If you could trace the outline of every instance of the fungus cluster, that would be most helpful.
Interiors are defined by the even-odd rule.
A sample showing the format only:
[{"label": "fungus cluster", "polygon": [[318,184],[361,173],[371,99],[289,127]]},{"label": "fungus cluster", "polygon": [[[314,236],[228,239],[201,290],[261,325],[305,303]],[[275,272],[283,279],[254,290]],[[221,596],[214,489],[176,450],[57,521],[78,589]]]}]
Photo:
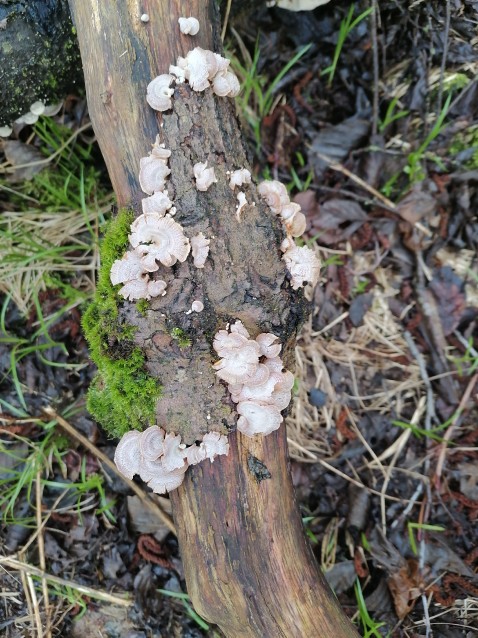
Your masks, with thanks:
[{"label": "fungus cluster", "polygon": [[[149,155],[140,160],[139,181],[142,189],[148,196],[142,200],[142,214],[132,223],[129,238],[131,249],[111,266],[110,277],[113,285],[124,284],[118,293],[129,300],[146,299],[166,294],[167,283],[157,276],[159,268],[170,268],[178,262],[184,262],[192,251],[194,267],[203,268],[209,252],[210,241],[202,232],[190,238],[185,235],[182,226],[173,219],[176,209],[166,188],[171,169],[167,165],[172,152],[161,144],[158,135]],[[283,419],[281,412],[289,405],[294,378],[291,372],[285,370],[279,355],[282,347],[273,333],[261,333],[254,340],[239,320],[224,330],[219,330],[215,336],[213,346],[220,358],[213,366],[219,379],[226,382],[239,415],[237,429],[248,436],[265,435],[279,428]],[[206,433],[200,445],[185,446],[179,434],[169,433],[155,425],[142,432],[132,431],[125,434],[118,445],[115,455],[116,465],[123,474],[131,479],[137,473],[156,493],[163,493],[179,486],[183,480],[187,467],[222,454],[227,455],[229,448],[227,437],[217,432]],[[215,53],[197,47],[169,67],[169,73],[161,74],[148,84],[146,100],[152,108],[161,112],[171,109],[175,83],[188,82],[194,91],[205,91],[209,86],[216,95],[233,97],[239,93],[239,81],[229,68],[230,61]],[[305,229],[305,218],[297,204],[291,202],[284,184],[276,181],[266,181],[259,185],[259,192],[274,213],[280,216],[287,236],[281,247],[291,278],[292,287],[296,289],[307,282],[314,283],[318,280],[319,263],[314,253],[306,247],[297,247],[293,238],[301,235]],[[217,181],[213,167],[208,167],[207,162],[198,162],[191,167],[197,190],[205,192]],[[251,174],[247,169],[241,168],[228,173],[231,191],[251,184]],[[179,23],[182,34],[194,35],[200,29],[196,18],[180,18]],[[248,204],[244,191],[236,194],[238,202],[236,214],[239,222],[242,208]],[[201,311],[205,308],[201,300],[194,300],[188,313]]]},{"label": "fungus cluster", "polygon": [[277,343],[278,337],[271,333],[261,333],[253,341],[241,321],[237,321],[226,330],[221,330],[216,333],[213,346],[221,359],[213,365],[218,377],[227,383],[233,402],[237,404],[237,411],[240,416],[237,422],[237,429],[250,437],[259,434],[267,435],[278,428],[283,420],[281,413],[290,403],[294,378],[291,372],[283,370],[283,363],[279,355],[282,345]]},{"label": "fungus cluster", "polygon": [[187,447],[181,441],[181,437],[172,433],[167,433],[158,426],[151,426],[142,432],[130,431],[123,436],[116,449],[114,459],[116,465],[121,473],[131,480],[134,475],[139,475],[155,493],[162,494],[177,488],[182,483],[187,467],[208,459],[212,462],[217,455],[227,455],[229,448],[227,437],[216,432],[210,432],[205,434],[200,444]]},{"label": "fungus cluster", "polygon": [[266,201],[273,212],[281,218],[287,236],[281,245],[284,260],[291,276],[292,289],[296,290],[308,283],[315,285],[318,280],[320,272],[320,262],[313,250],[305,246],[300,247],[295,244],[294,238],[302,235],[306,227],[306,219],[298,203],[291,202],[285,185],[275,180],[261,182],[258,187],[259,193]]}]

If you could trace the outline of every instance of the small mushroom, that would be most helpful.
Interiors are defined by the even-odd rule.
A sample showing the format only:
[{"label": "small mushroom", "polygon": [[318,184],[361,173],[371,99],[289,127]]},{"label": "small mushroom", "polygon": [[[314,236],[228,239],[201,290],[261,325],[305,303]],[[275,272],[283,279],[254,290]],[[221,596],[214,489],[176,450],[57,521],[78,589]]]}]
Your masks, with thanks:
[{"label": "small mushroom", "polygon": [[262,355],[268,358],[273,358],[278,356],[282,348],[281,344],[274,344],[274,342],[278,340],[277,336],[271,333],[261,333],[256,337],[256,341],[260,347],[261,355]]},{"label": "small mushroom", "polygon": [[230,178],[229,185],[232,190],[234,190],[236,186],[240,187],[246,184],[251,184],[251,172],[247,169],[243,168],[234,171],[231,173]]},{"label": "small mushroom", "polygon": [[194,266],[197,268],[203,268],[209,252],[210,239],[207,239],[202,232],[190,239]]},{"label": "small mushroom", "polygon": [[203,308],[204,310],[204,305],[200,300],[196,300],[192,302],[191,309],[194,312],[202,312]]},{"label": "small mushroom", "polygon": [[217,95],[223,97],[236,97],[240,91],[240,84],[236,75],[231,70],[226,70],[215,75],[212,82],[213,92]]},{"label": "small mushroom", "polygon": [[183,17],[179,17],[178,21],[181,33],[188,35],[194,36],[199,32],[200,26],[199,22],[196,18],[192,17],[187,18]]},{"label": "small mushroom", "polygon": [[155,214],[163,216],[170,210],[173,204],[168,195],[167,191],[159,191],[154,193],[149,197],[142,199],[142,206],[143,214]]},{"label": "small mushroom", "polygon": [[237,195],[238,205],[236,208],[236,217],[239,222],[241,221],[241,213],[243,208],[248,205],[248,204],[245,193],[244,194],[241,190]]},{"label": "small mushroom", "polygon": [[161,74],[150,82],[147,87],[146,99],[149,105],[154,109],[161,112],[166,111],[172,108],[172,102],[171,98],[174,93],[174,88],[169,88],[174,79],[173,75],[169,74]]},{"label": "small mushroom", "polygon": [[[142,263],[142,255],[136,251],[127,251],[120,260],[116,260],[113,264],[110,271],[110,280],[113,285],[124,284],[124,286],[118,291],[124,298],[132,300],[141,299],[149,299],[160,295],[164,293],[166,289],[166,282],[159,280],[152,281],[148,277],[147,272]],[[157,264],[155,269],[157,271]]]},{"label": "small mushroom", "polygon": [[237,424],[237,429],[244,434],[251,437],[257,434],[261,434],[266,435],[279,428],[283,418],[280,412],[276,406],[248,400],[238,403],[237,410],[240,415]]},{"label": "small mushroom", "polygon": [[206,453],[206,458],[208,458],[213,462],[215,457],[219,455],[228,455],[229,451],[229,445],[227,437],[217,432],[208,432],[203,436],[203,440],[201,446],[204,446]]},{"label": "small mushroom", "polygon": [[149,195],[164,189],[166,183],[166,179],[171,172],[166,163],[166,161],[154,155],[150,155],[147,157],[140,159],[140,166],[139,181],[142,190]]},{"label": "small mushroom", "polygon": [[207,191],[210,186],[217,181],[216,176],[215,178],[214,168],[207,168],[207,162],[203,163],[199,162],[194,165],[193,170],[196,181],[196,186],[197,190],[202,191]]},{"label": "small mushroom", "polygon": [[183,468],[184,464],[186,444],[181,443],[181,436],[173,433],[169,433],[165,436],[163,445],[164,447],[164,451],[162,461],[164,468],[168,471],[174,471],[172,470]]},{"label": "small mushroom", "polygon": [[156,473],[148,482],[148,485],[155,494],[163,494],[178,488],[184,480],[186,469],[187,471],[187,463],[184,463],[182,467],[178,468],[171,471],[166,469],[162,463]]},{"label": "small mushroom", "polygon": [[283,207],[291,203],[285,185],[276,180],[268,180],[260,183],[258,187],[259,194],[264,198],[271,209],[276,214],[280,214]]},{"label": "small mushroom", "polygon": [[296,290],[308,283],[316,285],[320,275],[320,262],[312,249],[305,246],[302,247],[294,246],[285,251],[282,257],[286,264],[291,276],[291,284],[293,289]]},{"label": "small mushroom", "polygon": [[288,233],[293,237],[299,237],[305,232],[306,228],[306,219],[305,215],[301,212],[297,212],[291,219],[285,222],[285,226]]},{"label": "small mushroom", "polygon": [[144,459],[151,461],[155,461],[163,454],[164,450],[163,444],[164,442],[165,433],[163,429],[157,426],[151,426],[142,432],[139,441],[141,454]]}]

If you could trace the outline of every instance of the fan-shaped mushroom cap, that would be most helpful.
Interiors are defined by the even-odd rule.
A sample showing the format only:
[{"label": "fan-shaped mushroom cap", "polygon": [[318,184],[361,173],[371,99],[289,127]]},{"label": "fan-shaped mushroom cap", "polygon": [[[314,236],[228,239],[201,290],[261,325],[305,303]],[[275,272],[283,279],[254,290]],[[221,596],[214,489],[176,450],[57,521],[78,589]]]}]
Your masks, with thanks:
[{"label": "fan-shaped mushroom cap", "polygon": [[236,217],[238,221],[241,221],[241,212],[244,207],[248,205],[248,204],[245,193],[244,194],[241,190],[237,195],[237,199],[239,203],[236,209]]},{"label": "fan-shaped mushroom cap", "polygon": [[115,450],[114,461],[119,471],[125,476],[130,479],[132,479],[134,475],[139,473],[141,460],[139,440],[140,440],[140,432],[136,431],[129,431],[122,437]]},{"label": "fan-shaped mushroom cap", "polygon": [[285,222],[285,225],[288,233],[293,237],[299,237],[305,232],[306,228],[306,219],[305,215],[301,212],[297,212],[292,218]]},{"label": "fan-shaped mushroom cap", "polygon": [[203,436],[203,440],[200,447],[204,446],[206,453],[206,458],[209,458],[212,463],[217,455],[228,455],[229,451],[229,445],[228,441],[227,436],[221,434],[217,432],[208,432]]},{"label": "fan-shaped mushroom cap", "polygon": [[291,202],[282,207],[280,213],[280,217],[285,221],[292,219],[295,215],[301,211],[301,208],[299,204]]},{"label": "fan-shaped mushroom cap", "polygon": [[199,463],[207,458],[207,453],[205,447],[202,444],[198,445],[193,445],[185,449],[186,459],[189,465],[194,465]]},{"label": "fan-shaped mushroom cap", "polygon": [[278,356],[282,348],[281,344],[274,344],[274,342],[278,340],[277,336],[271,333],[261,333],[256,337],[256,341],[260,347],[261,355],[262,355],[268,358],[274,358]]},{"label": "fan-shaped mushroom cap", "polygon": [[[227,352],[226,356],[213,365],[218,377],[229,383],[235,384],[247,382],[255,373],[259,363],[259,347],[256,342],[244,339],[243,345],[239,348]],[[241,335],[233,335],[239,337]]]},{"label": "fan-shaped mushroom cap", "polygon": [[[209,75],[206,55],[204,50],[199,47],[197,47],[191,51],[189,51],[186,57],[186,77],[192,89],[198,92],[205,90],[210,85],[209,80]],[[180,66],[178,59],[178,66]]]},{"label": "fan-shaped mushroom cap", "polygon": [[194,262],[194,266],[198,268],[203,268],[209,252],[210,239],[207,239],[201,231],[199,234],[190,239],[191,244],[192,254]]},{"label": "fan-shaped mushroom cap", "polygon": [[[232,395],[232,398],[234,402],[238,403],[249,400],[258,401],[265,404],[272,403],[271,398],[275,387],[278,381],[277,377],[277,373],[270,375],[268,370],[268,376],[265,382],[261,384],[257,384],[248,383],[243,385],[240,392]],[[263,366],[266,370],[268,369],[264,366]]]},{"label": "fan-shaped mushroom cap", "polygon": [[147,89],[146,99],[149,105],[154,109],[162,112],[172,108],[172,102],[171,97],[174,93],[174,88],[169,88],[174,79],[173,75],[169,74],[162,74],[155,78],[148,84]]},{"label": "fan-shaped mushroom cap", "polygon": [[285,185],[276,180],[268,180],[260,183],[258,187],[259,194],[264,198],[271,209],[275,214],[279,214],[284,206],[290,203],[290,200]]},{"label": "fan-shaped mushroom cap", "polygon": [[270,372],[282,372],[284,366],[282,361],[279,356],[271,358],[267,358],[264,362],[264,365],[268,368]]},{"label": "fan-shaped mushroom cap", "polygon": [[230,178],[229,185],[232,190],[234,190],[236,186],[241,187],[242,185],[251,183],[251,174],[249,170],[244,168],[235,170],[231,173]]},{"label": "fan-shaped mushroom cap", "polygon": [[241,320],[236,320],[232,325],[231,323],[230,330],[231,334],[238,334],[248,339],[250,338],[250,334],[249,333],[243,324]]},{"label": "fan-shaped mushroom cap", "polygon": [[169,267],[175,264],[177,260],[184,263],[190,251],[189,239],[183,233],[183,228],[170,217],[162,217],[157,214],[140,215],[131,226],[132,233],[129,238],[131,244],[142,256],[141,262],[145,270],[152,272],[158,269],[156,261],[160,261],[164,265]]},{"label": "fan-shaped mushroom cap", "polygon": [[213,92],[217,95],[223,97],[236,97],[240,91],[240,84],[236,75],[232,71],[228,70],[216,74],[212,81]]},{"label": "fan-shaped mushroom cap", "polygon": [[155,192],[164,190],[166,179],[171,172],[164,160],[154,155],[152,155],[140,159],[140,167],[139,180],[141,188],[147,194],[151,195]]},{"label": "fan-shaped mushroom cap", "polygon": [[178,20],[180,31],[184,34],[194,36],[199,32],[200,26],[199,21],[194,17],[184,18],[186,17],[180,17]]},{"label": "fan-shaped mushroom cap", "polygon": [[157,426],[152,426],[141,432],[139,443],[142,457],[147,460],[154,461],[158,459],[163,453],[163,445],[165,433],[163,429]]},{"label": "fan-shaped mushroom cap", "polygon": [[246,435],[251,437],[257,434],[262,434],[266,435],[279,428],[283,418],[276,406],[248,400],[238,403],[237,408],[238,413],[241,415],[237,423],[237,429]]},{"label": "fan-shaped mushroom cap", "polygon": [[194,165],[193,170],[196,181],[196,188],[200,191],[207,191],[211,184],[218,181],[215,176],[214,168],[207,168],[207,162],[203,163],[199,162]]},{"label": "fan-shaped mushroom cap", "polygon": [[306,246],[300,247],[295,246],[290,248],[284,253],[283,257],[291,276],[291,284],[293,289],[296,290],[300,287],[304,286],[307,282],[315,285],[319,279],[320,271],[320,262],[313,251]]},{"label": "fan-shaped mushroom cap", "polygon": [[167,192],[163,191],[157,191],[152,196],[142,199],[142,206],[143,214],[149,214],[154,213],[159,215],[164,216],[168,210],[172,207],[172,202],[169,197]]},{"label": "fan-shaped mushroom cap", "polygon": [[219,54],[208,50],[204,50],[204,52],[207,64],[209,79],[213,79],[218,73],[224,72],[228,70],[230,65],[230,60],[223,57]]},{"label": "fan-shaped mushroom cap", "polygon": [[110,279],[113,285],[124,283],[124,286],[119,290],[119,294],[125,298],[130,300],[143,299],[149,299],[160,295],[166,290],[166,282],[160,280],[152,281],[148,279],[147,274],[141,260],[141,255],[136,251],[127,251],[121,259],[114,262],[110,271]]},{"label": "fan-shaped mushroom cap", "polygon": [[164,451],[162,461],[164,468],[168,471],[172,471],[179,468],[182,468],[184,464],[185,452],[185,444],[181,444],[181,436],[169,433],[165,436],[163,445]]},{"label": "fan-shaped mushroom cap", "polygon": [[188,464],[185,463],[181,468],[177,468],[171,471],[167,470],[164,466],[164,464],[160,464],[156,474],[148,481],[148,485],[154,493],[161,494],[174,490],[183,482]]}]

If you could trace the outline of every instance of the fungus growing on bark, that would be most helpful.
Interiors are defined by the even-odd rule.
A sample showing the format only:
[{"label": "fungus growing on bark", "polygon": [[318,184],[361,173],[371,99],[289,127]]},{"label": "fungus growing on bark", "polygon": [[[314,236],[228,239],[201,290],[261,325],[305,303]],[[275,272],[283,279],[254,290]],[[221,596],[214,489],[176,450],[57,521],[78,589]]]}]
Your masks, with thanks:
[{"label": "fungus growing on bark", "polygon": [[131,225],[131,234],[129,238],[131,244],[141,256],[141,263],[145,271],[153,272],[158,269],[157,261],[168,267],[173,266],[177,261],[184,262],[190,251],[189,239],[184,235],[182,227],[170,217],[163,217],[159,214],[152,213],[139,216]]},{"label": "fungus growing on bark", "polygon": [[163,216],[171,209],[173,203],[169,198],[167,191],[159,191],[154,193],[149,197],[142,199],[142,206],[143,214],[151,214],[153,213],[158,215]]},{"label": "fungus growing on bark", "polygon": [[283,257],[291,276],[291,284],[293,289],[296,290],[308,283],[315,285],[319,279],[320,271],[320,262],[314,252],[309,248],[305,246],[299,247],[294,244],[290,245],[283,242],[282,246],[287,246],[285,251]]},{"label": "fungus growing on bark", "polygon": [[236,75],[231,70],[226,70],[215,75],[212,81],[213,92],[220,97],[236,97],[240,91],[240,84]]},{"label": "fungus growing on bark", "polygon": [[193,90],[198,92],[203,91],[210,86],[212,81],[214,91],[219,95],[233,97],[239,93],[240,86],[236,76],[229,68],[230,61],[216,53],[197,47],[187,53],[186,58],[179,57],[175,65],[170,66],[169,71],[173,74],[181,81],[187,80]]},{"label": "fungus growing on bark", "polygon": [[229,448],[227,437],[216,432],[205,433],[201,444],[188,447],[182,442],[180,436],[173,433],[166,434],[164,430],[158,426],[151,426],[142,432],[134,431],[127,432],[119,442],[115,452],[114,460],[121,473],[131,479],[136,473],[145,481],[154,492],[161,494],[176,488],[182,483],[188,465],[196,464],[208,458],[213,462],[214,458],[218,455],[228,454]]},{"label": "fungus growing on bark", "polygon": [[251,184],[251,174],[248,169],[242,168],[243,169],[238,169],[232,172],[230,175],[229,185],[232,190],[234,190],[236,186],[240,187],[245,184]]},{"label": "fungus growing on bark", "polygon": [[186,17],[179,17],[178,21],[181,33],[188,35],[194,36],[199,32],[200,26],[199,21],[194,17],[184,18]]},{"label": "fungus growing on bark", "polygon": [[237,423],[238,430],[249,436],[257,434],[268,434],[278,428],[283,419],[280,411],[286,408],[291,399],[291,391],[294,380],[292,373],[283,370],[283,363],[278,356],[281,346],[276,335],[269,333],[262,333],[254,340],[250,339],[250,335],[241,322],[237,321],[230,326],[230,332],[221,329],[215,336],[213,347],[222,359],[213,365],[219,378],[227,381],[232,401],[237,404],[237,411],[240,416]]},{"label": "fungus growing on bark", "polygon": [[276,180],[269,180],[261,182],[258,186],[258,193],[264,198],[271,209],[274,213],[279,215],[283,207],[290,203],[290,200],[285,185]]},{"label": "fungus growing on bark", "polygon": [[239,222],[241,221],[241,213],[243,208],[248,204],[245,193],[244,194],[241,190],[237,195],[238,205],[236,208],[236,217]]},{"label": "fungus growing on bark", "polygon": [[165,292],[167,284],[161,280],[150,280],[147,272],[142,263],[142,255],[136,251],[127,251],[120,260],[116,260],[113,264],[110,271],[110,280],[113,285],[124,284],[119,291],[120,295],[129,300],[150,299],[153,297],[159,296]]},{"label": "fungus growing on bark", "polygon": [[142,190],[149,195],[159,191],[163,191],[166,183],[166,179],[171,172],[166,163],[172,152],[159,143],[159,136],[158,136],[148,157],[140,159],[140,164],[139,181]]},{"label": "fungus growing on bark", "polygon": [[214,171],[213,167],[207,169],[207,162],[203,163],[199,162],[194,165],[193,169],[194,175],[196,182],[196,186],[197,190],[202,191],[207,191],[210,186],[217,181]]},{"label": "fungus growing on bark", "polygon": [[192,253],[194,266],[198,268],[203,268],[209,252],[210,239],[207,239],[201,231],[199,234],[191,238],[190,242],[191,242]]},{"label": "fungus growing on bark", "polygon": [[161,74],[155,78],[148,84],[147,89],[146,99],[149,105],[155,110],[163,112],[172,108],[172,100],[171,98],[174,93],[174,88],[169,88],[174,79],[174,76],[169,74]]}]

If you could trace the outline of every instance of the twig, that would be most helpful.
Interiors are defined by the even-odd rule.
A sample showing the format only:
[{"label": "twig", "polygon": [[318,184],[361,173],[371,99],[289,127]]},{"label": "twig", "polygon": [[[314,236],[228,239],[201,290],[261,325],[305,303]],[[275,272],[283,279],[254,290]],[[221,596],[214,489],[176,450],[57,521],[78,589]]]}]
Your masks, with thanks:
[{"label": "twig", "polygon": [[378,5],[377,0],[371,0],[372,11],[370,17],[371,21],[372,41],[373,69],[374,84],[373,87],[373,107],[372,130],[372,135],[375,136],[378,130],[378,118],[379,96],[378,92],[379,90],[379,66],[378,53],[377,30],[377,15]]},{"label": "twig", "polygon": [[170,516],[163,511],[156,502],[133,481],[121,474],[114,463],[99,449],[62,417],[55,412],[50,406],[43,410],[49,417],[54,418],[63,429],[71,436],[77,440],[101,461],[105,465],[128,485],[148,508],[159,519],[168,527],[170,531],[176,534],[175,526]]},{"label": "twig", "polygon": [[446,65],[448,50],[449,30],[450,32],[451,13],[450,0],[446,0],[446,9],[445,24],[443,38],[443,50],[440,69],[440,76],[438,96],[437,112],[440,113],[442,108],[443,88],[444,76]]},{"label": "twig", "polygon": [[440,445],[439,452],[433,483],[438,486],[443,468],[448,444],[463,412],[474,388],[478,380],[478,373],[476,373],[470,380],[457,409],[455,412],[451,422],[445,433],[442,441]]},{"label": "twig", "polygon": [[224,43],[224,40],[227,28],[232,1],[233,0],[228,0],[227,3],[222,30],[221,33],[221,39]]},{"label": "twig", "polygon": [[111,594],[98,590],[46,573],[40,569],[19,560],[13,557],[0,557],[0,565],[19,571],[29,577],[33,576],[64,587],[68,587],[74,589],[87,596],[110,603],[122,606],[131,606],[132,601],[128,595],[121,596]]},{"label": "twig", "polygon": [[[36,521],[38,533],[37,540],[40,568],[44,573],[46,569],[45,551],[42,523],[42,497],[41,474],[41,470],[37,471],[35,484],[36,512]],[[45,622],[46,638],[51,638],[51,630],[50,607],[49,594],[46,580],[42,578],[43,603],[45,615]]]},{"label": "twig", "polygon": [[436,418],[433,389],[429,378],[424,359],[417,347],[410,332],[406,330],[403,334],[405,340],[413,357],[416,361],[419,367],[421,377],[425,386],[427,393],[426,413],[425,422],[425,430],[429,431],[431,428],[431,421]]}]

